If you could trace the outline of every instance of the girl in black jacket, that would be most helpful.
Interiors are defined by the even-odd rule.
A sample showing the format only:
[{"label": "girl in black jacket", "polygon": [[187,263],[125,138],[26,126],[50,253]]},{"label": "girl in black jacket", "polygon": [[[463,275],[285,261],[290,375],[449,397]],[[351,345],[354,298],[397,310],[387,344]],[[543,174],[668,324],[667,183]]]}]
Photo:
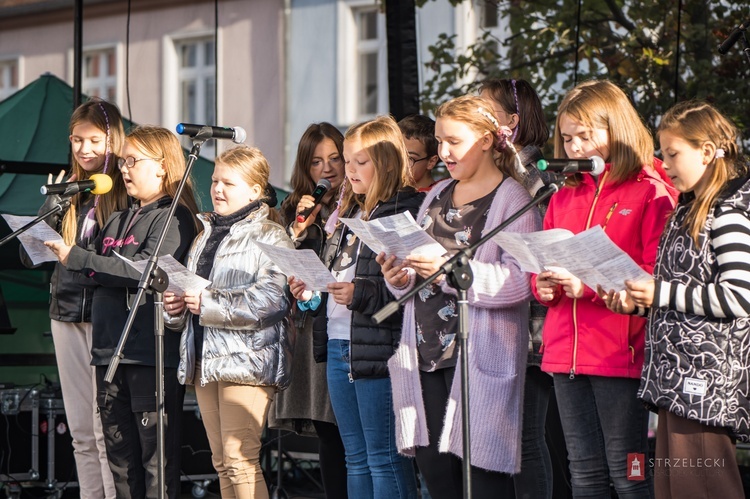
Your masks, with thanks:
[{"label": "girl in black jacket", "polygon": [[[95,397],[95,377],[91,362],[92,327],[91,320],[91,308],[94,282],[80,273],[67,270],[62,264],[57,263],[51,277],[49,314],[59,376],[67,419],[73,439],[74,454],[81,498],[115,498],[115,488],[106,455],[100,420],[96,414]],[[93,174],[108,175],[112,178],[112,189],[103,195],[81,192],[71,196],[49,195],[38,214],[45,213],[58,204],[70,202],[64,210],[48,217],[45,222],[59,233],[67,244],[85,247],[95,238],[106,221],[113,212],[128,207],[124,183],[116,167],[117,154],[121,150],[125,137],[121,115],[116,106],[100,99],[93,99],[79,106],[73,113],[70,123],[70,137],[72,161],[71,175],[64,179],[65,171],[61,172],[56,181],[72,182],[89,179]],[[34,266],[21,246],[21,261],[28,267]]]},{"label": "girl in black jacket", "polygon": [[[381,117],[352,127],[345,134],[344,151],[346,181],[343,186],[338,208],[328,221],[327,229],[337,228],[328,241],[326,255],[333,256],[331,269],[338,282],[330,285],[315,313],[314,336],[316,360],[327,361],[327,373],[330,396],[345,449],[348,475],[348,497],[367,498],[416,498],[416,486],[412,461],[398,454],[395,443],[393,407],[387,361],[395,351],[400,339],[402,317],[399,312],[376,326],[371,319],[372,314],[394,298],[387,289],[375,254],[345,227],[335,225],[339,213],[367,220],[396,214],[408,210],[414,215],[424,197],[412,187],[407,151],[400,131],[392,117]],[[297,300],[309,298],[304,283],[290,277],[290,289]]]},{"label": "girl in black jacket", "polygon": [[[129,134],[118,163],[128,194],[136,200],[130,209],[114,213],[88,249],[61,243],[46,242],[68,270],[82,273],[95,281],[92,309],[93,335],[92,364],[96,366],[97,398],[110,467],[114,476],[117,497],[157,497],[157,484],[155,367],[154,296],[148,293],[140,304],[132,303],[141,274],[113,253],[134,260],[142,260],[150,257],[167,218],[170,204],[185,170],[184,154],[175,135],[163,128],[143,126],[135,129]],[[166,431],[165,441],[167,497],[180,497],[181,420],[184,389],[177,381],[179,335],[167,333],[164,338],[165,394]],[[182,260],[196,234],[197,208],[189,183],[182,196],[159,255],[171,254],[178,260]],[[139,307],[134,323],[124,347],[122,360],[111,383],[104,382],[104,377],[130,310],[134,306]]]}]

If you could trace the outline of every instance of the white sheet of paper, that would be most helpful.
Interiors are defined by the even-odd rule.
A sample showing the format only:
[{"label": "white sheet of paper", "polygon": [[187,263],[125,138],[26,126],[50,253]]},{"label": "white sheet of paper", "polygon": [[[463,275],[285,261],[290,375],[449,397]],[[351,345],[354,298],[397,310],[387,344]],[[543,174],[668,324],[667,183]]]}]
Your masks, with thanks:
[{"label": "white sheet of paper", "polygon": [[283,247],[256,242],[259,247],[281,270],[287,276],[293,276],[306,284],[306,289],[313,291],[327,291],[327,284],[336,282],[336,280],[314,251],[310,249],[297,250]]},{"label": "white sheet of paper", "polygon": [[398,260],[402,260],[411,254],[419,255],[440,256],[446,253],[446,249],[426,233],[416,222],[409,212],[403,212],[398,214],[369,221],[352,218],[339,218],[344,223],[375,253],[385,252],[387,256],[395,255]]},{"label": "white sheet of paper", "polygon": [[[57,255],[43,244],[46,241],[62,241],[62,237],[44,221],[41,221],[17,236],[27,253],[33,264],[38,265],[44,262],[58,260]],[[5,219],[12,231],[16,231],[38,217],[32,216],[19,216],[7,214],[2,214],[3,218]]]},{"label": "white sheet of paper", "polygon": [[[201,290],[207,287],[211,282],[191,272],[179,262],[171,255],[163,255],[158,258],[158,266],[165,271],[169,278],[169,284],[167,290],[181,296],[187,290]],[[133,268],[142,274],[147,264],[148,260],[143,260],[133,261],[117,253],[112,253],[126,262]]]},{"label": "white sheet of paper", "polygon": [[[600,285],[606,290],[614,289],[616,292],[625,289],[625,280],[631,280],[635,281],[651,279],[651,275],[644,270],[626,253],[611,240],[600,226],[597,225],[571,238],[554,244],[554,251],[561,266],[580,279],[591,289],[596,290],[596,286]],[[544,250],[548,252],[553,249],[548,245]]]},{"label": "white sheet of paper", "polygon": [[574,237],[573,233],[565,229],[551,229],[531,233],[499,232],[492,238],[503,250],[508,252],[517,260],[524,271],[532,273],[540,273],[543,269],[556,265],[552,252],[543,250],[545,246],[553,245],[560,241]]}]

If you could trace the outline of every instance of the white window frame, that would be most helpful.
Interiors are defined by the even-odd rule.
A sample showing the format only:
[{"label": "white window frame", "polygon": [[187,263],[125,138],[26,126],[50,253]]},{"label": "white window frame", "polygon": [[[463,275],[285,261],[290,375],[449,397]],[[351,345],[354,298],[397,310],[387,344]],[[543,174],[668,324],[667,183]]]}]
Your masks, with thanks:
[{"label": "white window frame", "polygon": [[14,63],[16,67],[16,71],[17,87],[10,87],[6,90],[0,90],[0,101],[4,100],[16,92],[24,87],[22,79],[22,66],[23,62],[22,57],[18,56],[13,57],[4,57],[0,58],[0,78],[2,78],[4,83],[10,84],[10,74],[7,69]]},{"label": "white window frame", "polygon": [[[348,125],[372,118],[379,114],[387,113],[389,108],[387,55],[387,41],[385,21],[385,15],[379,11],[380,7],[375,0],[339,0],[337,11],[338,25],[337,40],[337,86],[339,90],[337,94],[337,119],[339,123]],[[378,9],[377,37],[377,42],[366,42],[369,46],[367,50],[377,50],[378,54],[377,70],[378,74],[378,88],[376,114],[365,114],[359,113],[359,91],[361,86],[358,77],[360,73],[359,68],[360,42],[358,37],[356,12],[362,9]]]},{"label": "white window frame", "polygon": [[[106,92],[100,92],[110,86],[114,86],[114,103],[119,103],[120,93],[119,75],[121,74],[117,46],[115,45],[105,45],[107,46],[88,47],[82,51],[82,66],[81,87],[84,94],[91,96],[90,88],[95,87],[99,90],[99,97],[105,100],[110,100]],[[102,55],[112,50],[114,57],[114,75],[110,76],[106,75],[93,78],[86,77],[85,70],[86,66],[85,62],[85,58],[90,55],[95,54],[100,58],[100,63],[105,62],[101,67],[103,72],[106,67],[106,58]]]},{"label": "white window frame", "polygon": [[[163,106],[164,126],[173,131],[178,123],[187,122],[188,118],[181,115],[180,105],[181,91],[180,58],[179,47],[185,44],[203,42],[214,38],[214,31],[199,31],[195,32],[165,35],[162,40],[164,62],[162,76],[164,84]],[[210,159],[214,159],[216,155],[216,141],[210,140],[204,143],[201,149],[201,156]],[[221,92],[218,80],[213,83],[218,87],[216,113],[216,119],[217,123],[221,122],[220,112]],[[181,144],[190,150],[191,142],[187,139],[181,139]],[[213,41],[221,48],[221,31],[219,30],[218,39]],[[221,58],[214,62],[222,67]],[[198,92],[198,98],[202,99],[201,92]],[[198,123],[203,124],[213,125],[216,123]]]},{"label": "white window frame", "polygon": [[[82,48],[82,59],[88,53],[92,52],[110,50],[114,49],[115,55],[115,100],[112,104],[116,104],[120,109],[123,109],[125,79],[125,68],[124,45],[121,43],[107,43],[105,44],[95,44],[86,46]],[[68,83],[73,87],[74,63],[74,52],[72,48],[67,51],[68,69]],[[81,85],[83,93],[87,93],[83,89],[86,87],[84,81],[85,76],[82,67]]]}]

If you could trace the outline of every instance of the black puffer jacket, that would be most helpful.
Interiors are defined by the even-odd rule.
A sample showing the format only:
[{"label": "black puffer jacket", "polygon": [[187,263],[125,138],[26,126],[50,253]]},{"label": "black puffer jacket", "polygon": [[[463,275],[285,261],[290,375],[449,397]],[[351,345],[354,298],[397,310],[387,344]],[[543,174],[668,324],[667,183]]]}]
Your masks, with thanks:
[{"label": "black puffer jacket", "polygon": [[[91,322],[91,316],[94,281],[80,273],[67,270],[63,265],[57,262],[50,280],[50,298],[49,315],[51,319],[63,322]],[[83,222],[88,212],[93,207],[94,196],[82,192],[77,214],[78,239],[76,243],[85,247],[86,243],[80,241],[80,236]],[[48,217],[44,221],[57,232],[61,234],[61,222],[66,211],[64,210]],[[60,195],[50,195],[37,213],[40,215],[47,212],[61,201]],[[20,256],[22,264],[30,269],[34,267],[24,248],[20,245]],[[94,229],[92,239],[96,238],[99,228],[98,223]]]},{"label": "black puffer jacket", "polygon": [[[389,317],[379,324],[374,323],[371,316],[395,298],[387,288],[379,264],[375,261],[376,255],[368,246],[362,245],[358,258],[353,282],[355,286],[352,302],[347,308],[352,311],[350,356],[352,378],[379,378],[388,377],[387,362],[395,351],[400,341],[402,325],[402,315],[400,310]],[[406,211],[415,216],[424,198],[424,193],[419,193],[411,187],[400,191],[390,199],[378,205],[369,219],[382,218]],[[314,343],[314,354],[316,362],[325,362],[327,354],[327,327],[326,304],[328,293],[323,293],[321,304],[316,311],[313,327]],[[338,249],[341,229],[339,229],[327,242],[324,258],[324,262],[329,268]]]}]

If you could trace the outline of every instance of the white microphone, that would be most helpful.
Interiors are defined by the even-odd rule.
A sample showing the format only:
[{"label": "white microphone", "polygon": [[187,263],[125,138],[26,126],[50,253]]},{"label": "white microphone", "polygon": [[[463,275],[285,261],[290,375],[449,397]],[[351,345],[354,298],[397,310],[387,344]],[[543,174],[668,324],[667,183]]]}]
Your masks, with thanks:
[{"label": "white microphone", "polygon": [[106,193],[111,190],[113,185],[112,180],[107,174],[95,174],[86,180],[64,183],[43,185],[40,190],[41,194],[46,195],[58,194],[62,196],[71,196],[81,192],[90,192],[97,195]]},{"label": "white microphone", "polygon": [[247,136],[246,131],[240,127],[233,127],[233,128],[181,123],[176,126],[177,133],[181,135],[188,135],[191,137],[197,137],[201,139],[207,139],[211,138],[218,139],[228,139],[238,144],[244,143]]},{"label": "white microphone", "polygon": [[541,171],[547,171],[567,175],[586,172],[596,175],[601,174],[605,168],[605,162],[601,157],[593,156],[591,158],[585,159],[572,159],[568,158],[562,159],[550,159],[548,160],[542,159],[537,162],[537,168]]}]

